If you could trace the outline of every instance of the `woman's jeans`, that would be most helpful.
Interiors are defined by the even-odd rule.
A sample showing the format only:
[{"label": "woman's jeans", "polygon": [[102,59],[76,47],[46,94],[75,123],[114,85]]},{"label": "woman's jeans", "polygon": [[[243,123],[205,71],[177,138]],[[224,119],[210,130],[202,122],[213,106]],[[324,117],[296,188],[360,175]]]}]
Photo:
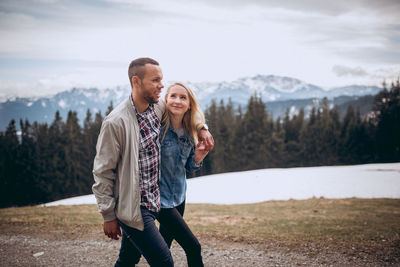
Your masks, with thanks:
[{"label": "woman's jeans", "polygon": [[184,220],[183,217],[185,206],[185,202],[175,208],[162,208],[159,214],[158,220],[160,223],[160,232],[169,248],[174,238],[184,250],[186,254],[188,265],[190,267],[198,267],[196,266],[204,267],[201,254],[201,246],[197,239],[193,234]]},{"label": "woman's jeans", "polygon": [[150,266],[159,267],[167,267],[174,266],[173,260],[169,248],[164,240],[155,224],[157,213],[153,212],[141,207],[142,216],[144,224],[144,230],[142,231],[136,229],[128,226],[119,221],[119,223],[122,229],[122,237],[119,257],[114,267],[133,266],[139,262],[141,255],[145,257]]}]

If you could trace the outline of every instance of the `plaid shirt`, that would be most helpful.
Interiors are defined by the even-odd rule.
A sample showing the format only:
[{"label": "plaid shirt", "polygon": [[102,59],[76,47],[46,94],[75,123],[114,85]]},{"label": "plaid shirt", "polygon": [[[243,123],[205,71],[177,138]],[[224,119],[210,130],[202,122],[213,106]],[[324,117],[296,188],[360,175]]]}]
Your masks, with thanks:
[{"label": "plaid shirt", "polygon": [[130,96],[131,103],[135,111],[140,128],[139,161],[140,184],[141,194],[141,205],[151,211],[158,212],[160,209],[160,190],[159,188],[160,172],[159,168],[160,164],[160,149],[161,147],[159,138],[161,126],[160,121],[155,112],[153,104],[150,104],[148,108],[141,114],[138,113],[133,102],[132,96]]}]

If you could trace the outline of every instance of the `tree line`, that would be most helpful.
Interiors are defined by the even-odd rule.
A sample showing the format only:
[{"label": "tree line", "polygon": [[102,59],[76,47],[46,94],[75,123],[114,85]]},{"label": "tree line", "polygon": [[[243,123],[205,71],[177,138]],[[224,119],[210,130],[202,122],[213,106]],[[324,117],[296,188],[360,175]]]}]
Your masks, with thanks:
[{"label": "tree line", "polygon": [[[0,133],[0,207],[43,203],[68,197],[90,194],[93,182],[92,169],[93,160],[96,152],[95,147],[103,118],[100,111],[93,116],[89,109],[82,127],[79,123],[77,113],[73,111],[69,111],[65,122],[57,111],[52,124],[34,122],[32,125],[28,120],[20,120],[21,135],[17,135],[16,120],[11,120],[6,130]],[[106,114],[112,110],[112,103],[111,103]]]},{"label": "tree line", "polygon": [[217,103],[213,101],[205,113],[215,144],[214,148],[205,159],[203,168],[199,171],[201,175],[219,173],[267,168],[298,167],[332,165],[363,164],[377,162],[400,162],[400,91],[399,80],[388,89],[384,83],[384,89],[374,96],[373,110],[365,117],[361,117],[359,107],[349,106],[342,118],[339,114],[338,107],[329,108],[327,98],[324,99],[321,107],[312,109],[310,114],[306,114],[302,108],[297,115],[290,116],[288,109],[285,116],[274,121],[268,112],[268,108],[259,96],[255,95],[250,98],[245,112],[240,108],[235,111],[231,101]]},{"label": "tree line", "polygon": [[[250,99],[244,112],[240,107],[236,110],[230,101],[217,103],[213,101],[205,111],[207,122],[215,141],[215,147],[206,158],[200,171],[191,176],[266,168],[347,164],[358,164],[376,162],[400,162],[400,88],[398,80],[390,89],[384,89],[375,96],[373,110],[368,117],[362,118],[358,108],[349,107],[344,117],[340,117],[337,107],[330,109],[326,98],[321,108],[313,108],[307,116],[302,109],[297,115],[290,116],[288,110],[285,116],[274,121],[262,99],[255,94]],[[76,111],[69,111],[65,122],[57,111],[51,124],[35,122],[31,124],[28,120],[19,120],[21,132],[18,136],[16,121],[11,120],[6,130],[0,133],[0,207],[24,205],[43,203],[68,197],[90,194],[93,182],[92,167],[95,154],[95,147],[103,118],[101,111],[94,115],[88,110],[82,127],[79,123]],[[109,113],[113,107],[111,102],[105,115]]]}]

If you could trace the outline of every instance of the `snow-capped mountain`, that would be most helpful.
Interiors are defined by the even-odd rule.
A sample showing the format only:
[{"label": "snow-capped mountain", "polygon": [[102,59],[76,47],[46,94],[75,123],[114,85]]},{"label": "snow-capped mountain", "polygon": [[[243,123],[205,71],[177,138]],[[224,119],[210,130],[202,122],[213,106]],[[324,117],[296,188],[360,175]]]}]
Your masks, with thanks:
[{"label": "snow-capped mountain", "polygon": [[[307,104],[311,101],[325,97],[332,99],[341,95],[352,96],[374,95],[381,90],[381,88],[368,86],[351,86],[336,88],[329,90],[292,78],[269,75],[256,75],[258,76],[241,78],[232,82],[218,82],[186,83],[193,89],[199,101],[204,110],[214,98],[218,102],[222,99],[226,101],[230,98],[235,105],[241,105],[245,107],[250,97],[255,94],[262,97],[263,102],[278,102],[292,100],[303,100],[308,99]],[[17,98],[0,103],[0,130],[4,130],[12,118],[16,120],[18,124],[19,119],[27,119],[31,122],[35,121],[51,123],[54,118],[55,113],[58,109],[62,117],[66,119],[67,111],[72,110],[77,111],[81,123],[84,119],[87,111],[89,108],[93,114],[100,111],[104,114],[111,101],[115,106],[128,96],[130,92],[130,86],[125,86],[106,89],[88,88],[74,88],[70,90],[62,92],[50,97],[34,98]],[[273,111],[274,117],[283,116],[280,111]],[[298,110],[299,105],[295,106]]]},{"label": "snow-capped mountain", "polygon": [[203,108],[209,104],[211,99],[218,100],[231,98],[233,103],[242,105],[246,105],[251,95],[257,94],[262,97],[263,102],[269,102],[290,100],[299,99],[320,98],[327,97],[332,99],[341,95],[350,96],[361,96],[370,94],[373,95],[380,91],[381,88],[370,86],[350,86],[334,88],[329,90],[302,81],[294,78],[269,75],[259,75],[252,77],[245,77],[232,82],[200,83],[188,83],[194,90]]}]

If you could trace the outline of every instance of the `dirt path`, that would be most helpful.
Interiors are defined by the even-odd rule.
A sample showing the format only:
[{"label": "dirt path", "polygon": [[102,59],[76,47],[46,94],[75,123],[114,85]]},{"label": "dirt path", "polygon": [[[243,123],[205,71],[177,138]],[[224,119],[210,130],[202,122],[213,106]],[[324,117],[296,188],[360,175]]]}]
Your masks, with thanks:
[{"label": "dirt path", "polygon": [[[0,251],[1,255],[0,266],[113,266],[118,254],[120,241],[113,241],[103,238],[100,234],[90,233],[79,236],[58,232],[39,235],[29,235],[25,234],[0,234]],[[214,239],[200,239],[205,266],[249,266],[253,267],[266,266],[386,266],[391,264],[369,258],[365,259],[355,257],[321,249],[322,252],[314,251],[308,255],[304,253],[292,252],[285,248],[279,247],[265,250],[261,244],[253,245],[227,242]],[[183,250],[174,243],[171,250],[175,261],[175,266],[186,266],[186,259]],[[138,266],[149,266],[143,258]]]}]

